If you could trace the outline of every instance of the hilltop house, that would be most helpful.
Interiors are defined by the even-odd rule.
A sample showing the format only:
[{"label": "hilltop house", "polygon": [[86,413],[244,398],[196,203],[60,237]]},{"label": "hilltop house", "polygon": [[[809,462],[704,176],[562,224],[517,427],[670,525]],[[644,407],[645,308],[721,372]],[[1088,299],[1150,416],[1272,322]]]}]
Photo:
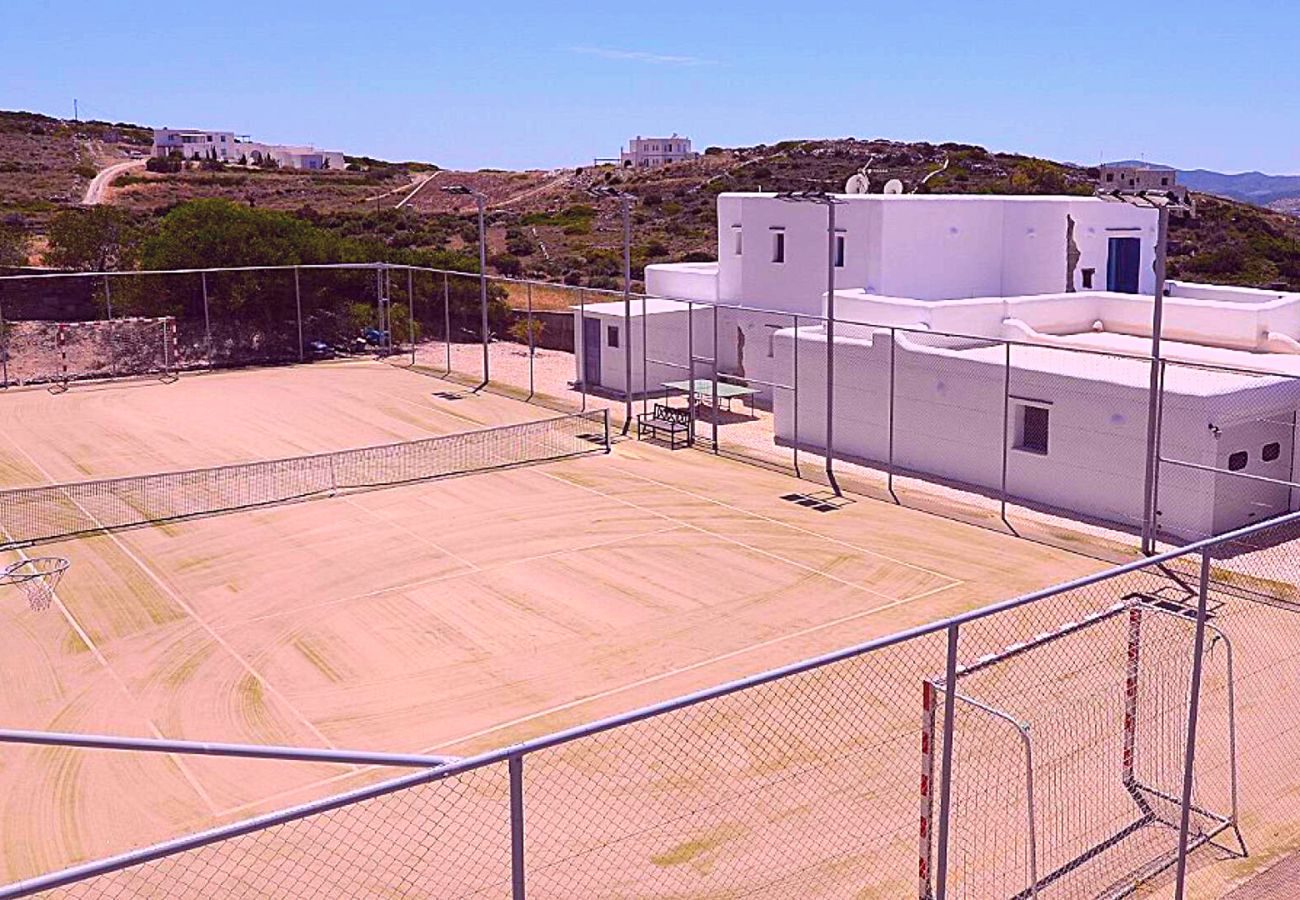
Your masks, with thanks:
[{"label": "hilltop house", "polygon": [[630,141],[628,150],[620,152],[620,164],[626,167],[648,168],[697,158],[699,154],[691,150],[691,140],[673,133],[669,138],[645,138],[638,136]]},{"label": "hilltop house", "polygon": [[[886,458],[890,420],[894,464],[923,476],[994,490],[1002,483],[1002,443],[1010,445],[1006,476],[1009,495],[1067,512],[1123,524],[1141,521],[1149,363],[1138,357],[1149,350],[1157,211],[1091,197],[846,195],[839,197],[835,250],[835,456],[876,465]],[[622,392],[624,351],[633,354],[633,391],[681,378],[687,340],[701,359],[716,356],[718,369],[758,389],[773,410],[777,443],[825,447],[826,278],[829,259],[826,206],[749,193],[719,195],[719,262],[647,266],[647,292],[661,298],[636,309],[631,335],[623,337],[622,303],[590,305],[580,315],[577,377]],[[1180,537],[1217,533],[1297,507],[1295,418],[1300,396],[1300,359],[1300,294],[1170,282],[1163,329],[1167,357],[1212,368],[1169,367],[1164,387],[1162,454],[1216,471],[1185,470],[1160,488],[1161,530]],[[649,371],[642,373],[641,330],[649,338]],[[1113,352],[1113,357],[1067,352],[1074,348]],[[790,376],[798,353],[797,398]]]},{"label": "hilltop house", "polygon": [[152,156],[163,157],[176,153],[187,159],[213,159],[229,163],[244,162],[256,165],[268,159],[283,168],[318,170],[326,169],[343,170],[346,165],[343,153],[336,151],[324,151],[311,146],[296,146],[267,144],[238,137],[232,132],[161,128],[154,130]]}]

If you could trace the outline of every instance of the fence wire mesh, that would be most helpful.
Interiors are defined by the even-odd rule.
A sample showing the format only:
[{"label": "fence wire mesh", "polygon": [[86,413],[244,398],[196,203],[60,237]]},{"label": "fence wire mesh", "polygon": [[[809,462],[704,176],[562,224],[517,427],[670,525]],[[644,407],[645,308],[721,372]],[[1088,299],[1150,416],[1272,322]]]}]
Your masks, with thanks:
[{"label": "fence wire mesh", "polygon": [[285,502],[342,491],[369,488],[563,458],[607,449],[607,426],[602,414],[578,414],[404,442],[305,456],[175,472],[0,490],[0,515],[11,545]]}]

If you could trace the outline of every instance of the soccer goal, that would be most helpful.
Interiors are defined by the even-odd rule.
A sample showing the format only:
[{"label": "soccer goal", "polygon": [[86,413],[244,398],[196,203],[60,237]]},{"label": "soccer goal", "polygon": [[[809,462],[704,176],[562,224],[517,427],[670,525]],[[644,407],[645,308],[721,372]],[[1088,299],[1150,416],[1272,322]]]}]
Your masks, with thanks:
[{"label": "soccer goal", "polygon": [[175,376],[176,328],[174,318],[132,317],[84,322],[42,323],[50,344],[42,355],[43,369],[32,379],[53,382],[57,389],[65,389],[72,380],[154,375],[168,381]]},{"label": "soccer goal", "polygon": [[[1124,897],[1177,860],[1196,623],[1194,607],[1154,596],[1132,595],[1119,604],[958,667],[954,693],[946,890],[948,898]],[[1231,643],[1212,620],[1207,621],[1189,835],[1189,850],[1224,836],[1232,838],[1228,853],[1246,854],[1237,823],[1237,781]],[[930,900],[935,894],[935,820],[947,685],[940,676],[924,682],[922,700],[920,898]]]}]

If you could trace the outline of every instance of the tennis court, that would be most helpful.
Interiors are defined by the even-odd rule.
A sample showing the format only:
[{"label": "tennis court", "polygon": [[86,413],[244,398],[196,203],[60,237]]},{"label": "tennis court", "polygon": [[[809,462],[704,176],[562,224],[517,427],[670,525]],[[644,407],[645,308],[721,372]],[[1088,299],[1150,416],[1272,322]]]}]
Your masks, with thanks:
[{"label": "tennis court", "polygon": [[[252,743],[466,755],[633,708],[1097,570],[1101,563],[910,510],[862,501],[823,514],[783,498],[809,487],[787,476],[691,451],[674,452],[624,439],[611,452],[250,509],[41,543],[26,552],[66,556],[73,563],[52,610],[37,616],[10,593],[0,606],[0,672],[7,686],[4,717],[7,727]],[[375,363],[350,363],[186,376],[173,385],[144,382],[77,386],[62,396],[31,389],[0,396],[0,485],[14,487],[250,462],[539,421],[554,413]],[[1,750],[5,881],[305,800],[383,775],[333,766],[9,747]]]}]

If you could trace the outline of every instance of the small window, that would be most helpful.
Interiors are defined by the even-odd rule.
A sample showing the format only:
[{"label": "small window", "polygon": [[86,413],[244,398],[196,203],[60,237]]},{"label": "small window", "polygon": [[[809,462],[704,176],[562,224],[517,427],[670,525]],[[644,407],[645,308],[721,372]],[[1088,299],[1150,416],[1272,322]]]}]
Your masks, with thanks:
[{"label": "small window", "polygon": [[619,328],[612,325],[607,327],[607,343],[610,348],[619,348]]},{"label": "small window", "polygon": [[1238,451],[1231,454],[1228,458],[1228,467],[1229,471],[1239,471],[1245,469],[1248,463],[1248,451]]},{"label": "small window", "polygon": [[1016,449],[1041,455],[1047,455],[1049,444],[1049,408],[1024,404],[1018,408],[1017,422]]},{"label": "small window", "polygon": [[772,261],[775,263],[784,263],[785,259],[785,232],[778,230],[773,232],[772,253]]},{"label": "small window", "polygon": [[742,231],[741,226],[733,226],[732,235],[733,233],[733,254],[741,257],[743,248]]},{"label": "small window", "polygon": [[1082,285],[1083,289],[1092,289],[1094,286],[1095,268],[1084,268],[1081,273],[1082,275]]},{"label": "small window", "polygon": [[835,236],[834,262],[834,266],[840,268],[844,267],[845,259],[846,238],[842,235]]},{"label": "small window", "polygon": [[1106,178],[1106,182],[1114,182],[1114,173],[1107,173]]},{"label": "small window", "polygon": [[1276,442],[1272,442],[1262,447],[1261,457],[1264,462],[1271,462],[1277,460],[1280,456],[1280,443]]},{"label": "small window", "polygon": [[1162,177],[1161,180],[1161,184],[1162,186],[1166,186],[1170,183],[1168,177]]}]

